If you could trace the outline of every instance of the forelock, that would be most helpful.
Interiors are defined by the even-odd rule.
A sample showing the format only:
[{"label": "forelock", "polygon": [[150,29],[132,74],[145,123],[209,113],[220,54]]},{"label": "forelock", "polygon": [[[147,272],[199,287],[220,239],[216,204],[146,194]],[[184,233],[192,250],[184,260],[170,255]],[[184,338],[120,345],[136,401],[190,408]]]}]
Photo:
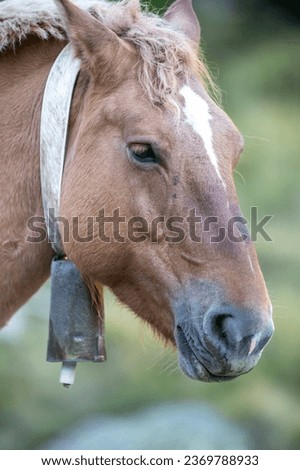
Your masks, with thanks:
[{"label": "forelock", "polygon": [[[138,54],[137,68],[138,78],[147,96],[154,105],[163,105],[171,107],[177,107],[176,93],[180,84],[188,82],[191,76],[198,77],[208,89],[213,84],[212,80],[204,63],[197,51],[195,45],[190,42],[183,33],[172,28],[170,24],[158,15],[134,8],[135,0],[114,5],[103,19],[107,25],[119,36],[134,46]],[[131,8],[126,8],[124,13],[124,4],[132,4]]]}]

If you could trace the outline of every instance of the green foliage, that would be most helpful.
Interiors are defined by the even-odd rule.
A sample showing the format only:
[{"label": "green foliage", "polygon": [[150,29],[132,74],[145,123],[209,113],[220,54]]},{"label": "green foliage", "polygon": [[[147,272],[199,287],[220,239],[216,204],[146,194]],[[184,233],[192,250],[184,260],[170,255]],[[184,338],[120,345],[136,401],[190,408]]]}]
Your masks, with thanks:
[{"label": "green foliage", "polygon": [[[0,449],[37,448],[63,428],[93,413],[125,414],[133,410],[143,409],[152,404],[181,399],[207,402],[251,432],[255,448],[299,448],[300,436],[300,384],[299,365],[300,361],[299,272],[300,265],[299,232],[300,199],[299,195],[300,147],[299,116],[299,62],[300,44],[298,32],[277,18],[259,25],[253,23],[238,11],[230,10],[225,2],[205,2],[197,7],[203,19],[204,47],[211,63],[218,63],[220,84],[224,93],[223,106],[245,135],[245,150],[237,169],[236,182],[244,214],[248,218],[250,206],[258,206],[260,215],[270,214],[274,215],[268,226],[273,242],[258,241],[256,245],[264,274],[273,300],[276,332],[257,367],[249,374],[229,383],[208,385],[192,381],[181,374],[176,365],[176,353],[166,349],[152,333],[113,299],[110,293],[106,294],[108,363],[101,365],[79,365],[75,386],[67,392],[58,384],[59,366],[45,362],[47,336],[47,315],[49,303],[49,286],[44,287],[18,315],[21,325],[24,312],[26,317],[23,330],[6,340],[6,332],[0,334]],[[163,7],[166,3],[158,0],[155,7]]]}]

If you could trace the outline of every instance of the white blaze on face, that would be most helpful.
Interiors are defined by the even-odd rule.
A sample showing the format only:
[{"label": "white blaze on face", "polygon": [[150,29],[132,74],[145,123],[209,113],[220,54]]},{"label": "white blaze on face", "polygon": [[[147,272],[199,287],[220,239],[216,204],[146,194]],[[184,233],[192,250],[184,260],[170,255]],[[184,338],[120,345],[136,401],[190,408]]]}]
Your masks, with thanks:
[{"label": "white blaze on face", "polygon": [[180,94],[184,97],[185,103],[183,110],[188,123],[201,138],[203,142],[207,154],[214,168],[224,187],[225,187],[225,184],[220,173],[217,156],[216,156],[213,145],[213,134],[210,122],[212,119],[208,104],[201,96],[197,94],[188,86],[184,85],[180,91]]}]

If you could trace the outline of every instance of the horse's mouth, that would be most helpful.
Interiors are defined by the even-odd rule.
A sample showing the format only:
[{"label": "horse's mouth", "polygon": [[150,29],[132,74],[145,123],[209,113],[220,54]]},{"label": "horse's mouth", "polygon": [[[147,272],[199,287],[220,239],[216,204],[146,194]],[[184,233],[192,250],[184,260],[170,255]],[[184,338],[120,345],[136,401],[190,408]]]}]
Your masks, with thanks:
[{"label": "horse's mouth", "polygon": [[[176,339],[177,346],[179,354],[179,365],[183,372],[189,377],[193,379],[198,380],[205,382],[218,382],[227,381],[231,380],[235,378],[239,375],[216,375],[210,372],[207,366],[204,365],[202,361],[208,362],[206,359],[201,360],[199,352],[195,350],[195,346],[189,334],[185,333],[185,332],[182,328],[178,327],[175,335]],[[203,348],[203,354],[207,355],[208,352]]]}]

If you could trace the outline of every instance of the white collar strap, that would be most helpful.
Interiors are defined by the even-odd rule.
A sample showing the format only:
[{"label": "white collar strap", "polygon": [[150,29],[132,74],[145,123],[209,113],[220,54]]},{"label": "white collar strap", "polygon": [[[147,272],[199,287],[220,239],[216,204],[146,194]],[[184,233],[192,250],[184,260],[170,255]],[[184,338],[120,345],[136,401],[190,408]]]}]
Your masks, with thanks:
[{"label": "white collar strap", "polygon": [[42,106],[40,136],[40,170],[42,198],[45,221],[49,239],[53,248],[59,256],[63,256],[64,252],[57,220],[59,216],[61,187],[65,157],[68,127],[72,98],[76,80],[80,69],[80,60],[74,57],[74,53],[69,43],[60,53],[54,63],[50,71],[45,87]]}]

